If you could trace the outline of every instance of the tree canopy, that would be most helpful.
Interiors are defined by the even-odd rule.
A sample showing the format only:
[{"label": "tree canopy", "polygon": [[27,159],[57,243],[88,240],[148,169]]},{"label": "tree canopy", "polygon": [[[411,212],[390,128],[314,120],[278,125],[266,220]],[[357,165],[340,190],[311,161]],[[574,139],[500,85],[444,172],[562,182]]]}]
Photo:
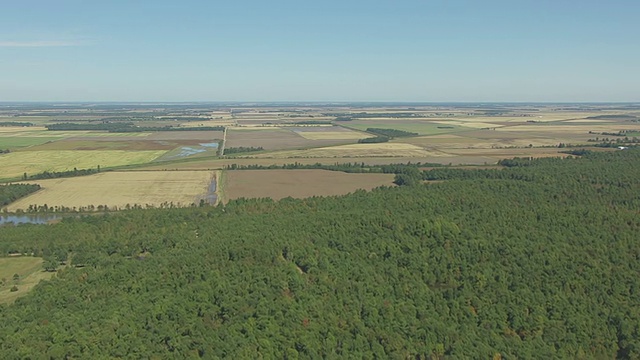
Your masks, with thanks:
[{"label": "tree canopy", "polygon": [[0,253],[31,253],[49,260],[69,257],[71,266],[60,269],[52,281],[43,282],[11,306],[0,306],[0,353],[9,358],[169,357],[174,358],[413,358],[417,359],[462,358],[640,358],[640,247],[637,234],[640,227],[640,180],[637,175],[640,152],[632,149],[565,159],[518,160],[501,170],[474,170],[436,169],[425,172],[425,177],[446,180],[411,186],[385,187],[338,197],[317,197],[300,200],[240,199],[218,207],[139,210],[66,219],[55,225],[26,225],[0,228]]}]

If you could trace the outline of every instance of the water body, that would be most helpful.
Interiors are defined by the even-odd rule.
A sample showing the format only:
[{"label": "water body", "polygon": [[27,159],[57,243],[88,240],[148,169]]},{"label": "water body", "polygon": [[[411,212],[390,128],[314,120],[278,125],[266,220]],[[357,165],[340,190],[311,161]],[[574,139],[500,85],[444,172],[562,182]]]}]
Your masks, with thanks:
[{"label": "water body", "polygon": [[210,184],[208,190],[207,196],[205,197],[205,201],[210,204],[215,204],[217,200],[216,187],[217,180],[213,180]]},{"label": "water body", "polygon": [[168,155],[167,159],[174,159],[183,158],[197,154],[209,151],[212,149],[217,149],[220,144],[216,142],[211,143],[199,143],[199,146],[184,146],[180,147],[177,153],[169,156]]},{"label": "water body", "polygon": [[57,220],[62,218],[64,216],[57,214],[40,214],[34,215],[31,214],[27,215],[0,215],[0,225],[11,224],[46,224],[52,221]]}]

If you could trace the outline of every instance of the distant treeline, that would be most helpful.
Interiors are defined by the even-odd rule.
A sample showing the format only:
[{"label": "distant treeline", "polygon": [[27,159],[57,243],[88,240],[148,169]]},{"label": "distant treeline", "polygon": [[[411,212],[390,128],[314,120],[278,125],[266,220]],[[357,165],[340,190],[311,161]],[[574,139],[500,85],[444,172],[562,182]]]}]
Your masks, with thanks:
[{"label": "distant treeline", "polygon": [[28,175],[27,173],[24,173],[22,179],[25,180],[50,179],[57,178],[83,176],[95,174],[101,172],[100,165],[95,169],[80,169],[74,168],[73,170],[65,171],[54,172],[44,171],[44,172],[32,175]]},{"label": "distant treeline", "polygon": [[327,125],[331,124],[331,121],[327,120],[305,120],[303,121],[298,121],[293,123],[293,124],[298,125]]},{"label": "distant treeline", "polygon": [[55,131],[106,131],[114,133],[148,132],[167,131],[224,131],[224,126],[213,126],[191,127],[175,127],[171,126],[155,127],[137,126],[130,122],[128,123],[107,123],[93,124],[71,123],[60,123],[45,126],[48,130]]},{"label": "distant treeline", "polygon": [[4,206],[9,204],[18,199],[36,191],[40,189],[40,186],[36,184],[11,184],[7,185],[0,185],[0,206]]},{"label": "distant treeline", "polygon": [[286,169],[318,169],[334,171],[339,171],[349,173],[381,173],[396,174],[409,172],[408,168],[419,170],[422,167],[442,167],[446,166],[438,163],[423,163],[419,162],[415,163],[403,163],[383,165],[370,165],[363,163],[346,163],[324,164],[319,163],[309,164],[303,164],[296,162],[295,163],[279,165],[244,165],[232,164],[225,166],[225,170],[263,170]]},{"label": "distant treeline", "polygon": [[621,114],[619,115],[602,115],[592,116],[586,117],[586,119],[603,120],[633,120],[637,119],[637,117],[632,115],[627,115]]},{"label": "distant treeline", "polygon": [[0,122],[0,127],[27,127],[34,126],[34,124],[33,123],[25,122]]},{"label": "distant treeline", "polygon": [[382,136],[385,136],[390,138],[401,137],[407,137],[416,136],[420,134],[413,132],[409,132],[401,130],[394,129],[380,128],[367,128],[367,132]]},{"label": "distant treeline", "polygon": [[374,137],[360,139],[359,138],[358,143],[380,143],[387,142],[389,141],[389,137],[383,136],[378,136]]},{"label": "distant treeline", "polygon": [[226,155],[238,153],[253,152],[259,151],[263,151],[265,149],[262,147],[230,147],[224,149],[225,155]]}]

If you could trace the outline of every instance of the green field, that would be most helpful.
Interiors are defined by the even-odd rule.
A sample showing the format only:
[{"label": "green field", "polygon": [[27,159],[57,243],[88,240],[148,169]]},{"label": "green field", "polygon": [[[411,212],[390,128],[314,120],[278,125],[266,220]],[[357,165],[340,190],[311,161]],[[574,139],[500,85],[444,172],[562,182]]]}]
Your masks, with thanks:
[{"label": "green field", "polygon": [[30,175],[36,174],[46,171],[59,171],[72,170],[74,167],[80,169],[96,168],[99,164],[102,168],[135,164],[142,164],[150,162],[164,154],[166,150],[133,151],[117,150],[86,151],[84,150],[61,150],[59,151],[29,151],[13,152],[8,154],[0,155],[2,160],[2,178],[7,179],[21,177],[25,172]]},{"label": "green field", "polygon": [[43,144],[49,141],[54,141],[59,138],[53,137],[0,137],[0,149],[12,149],[26,147]]}]

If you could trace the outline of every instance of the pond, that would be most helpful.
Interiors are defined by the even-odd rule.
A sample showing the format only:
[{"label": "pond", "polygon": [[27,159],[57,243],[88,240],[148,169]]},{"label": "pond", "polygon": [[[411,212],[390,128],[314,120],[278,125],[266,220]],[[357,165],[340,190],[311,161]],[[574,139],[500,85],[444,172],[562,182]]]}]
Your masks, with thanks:
[{"label": "pond", "polygon": [[167,154],[162,158],[165,160],[171,160],[188,157],[194,155],[210,151],[218,150],[217,149],[220,143],[216,142],[210,143],[199,143],[198,145],[188,146],[182,146],[174,150]]},{"label": "pond", "polygon": [[55,214],[5,214],[0,216],[0,225],[9,224],[27,224],[25,223],[34,224],[46,224],[52,221],[60,219],[64,216],[63,215]]}]

